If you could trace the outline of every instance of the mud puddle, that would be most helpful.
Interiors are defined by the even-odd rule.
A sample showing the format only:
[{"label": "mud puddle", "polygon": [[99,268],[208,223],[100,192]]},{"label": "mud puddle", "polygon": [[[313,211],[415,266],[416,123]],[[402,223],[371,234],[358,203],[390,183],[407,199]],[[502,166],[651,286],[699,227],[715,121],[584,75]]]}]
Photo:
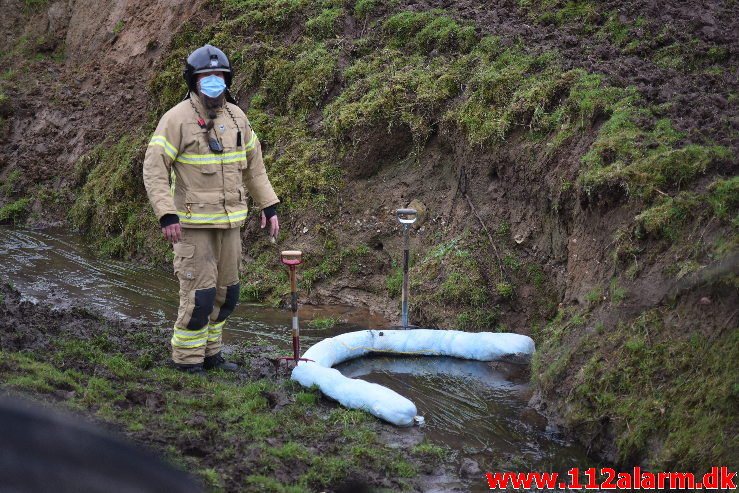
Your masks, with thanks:
[{"label": "mud puddle", "polygon": [[[489,492],[483,477],[486,472],[565,472],[571,467],[587,467],[595,465],[581,449],[569,443],[539,415],[526,405],[530,395],[527,368],[514,365],[477,362],[448,358],[402,358],[379,356],[350,361],[337,367],[345,375],[382,384],[411,399],[427,421],[423,427],[404,430],[390,429],[382,441],[398,441],[399,446],[414,446],[428,439],[433,443],[446,445],[467,461],[461,473],[471,481],[464,489]],[[57,307],[80,306],[116,318],[137,320],[145,325],[169,326],[177,313],[177,284],[172,274],[160,269],[102,258],[71,233],[0,228],[0,266],[4,276],[25,298],[52,304]],[[239,304],[224,331],[224,341],[263,344],[287,350],[291,347],[289,334],[290,312],[253,304]],[[343,332],[388,327],[384,318],[350,306],[300,306],[301,340],[304,350],[317,341]],[[317,317],[339,319],[340,323],[329,329],[311,329],[306,322]],[[457,488],[459,484],[453,481],[438,485],[442,491]]]},{"label": "mud puddle", "polygon": [[[346,362],[336,367],[346,376],[371,381],[393,389],[413,401],[425,419],[424,435],[434,443],[443,444],[461,453],[462,457],[474,460],[482,472],[559,472],[563,476],[570,467],[597,466],[586,455],[583,449],[570,443],[554,429],[549,426],[544,418],[526,405],[530,396],[527,367],[509,364],[477,362],[445,357],[405,357],[375,356]],[[469,485],[471,491],[489,491],[487,485],[480,480]]]},{"label": "mud puddle", "polygon": [[[49,230],[21,230],[0,226],[0,268],[4,278],[12,283],[25,299],[35,302],[43,301],[59,308],[77,306],[101,313],[113,319],[132,319],[145,324],[164,326],[172,324],[176,316],[178,300],[178,286],[173,274],[163,269],[114,260],[100,256],[76,235],[68,232]],[[291,348],[290,327],[291,313],[257,304],[239,303],[224,329],[224,343],[242,341],[269,344],[284,349]],[[309,306],[300,306],[302,346],[306,347],[324,338],[351,330],[375,329],[387,326],[387,322],[380,316],[372,314],[367,310],[346,306]],[[315,318],[334,319],[340,322],[330,329],[313,329],[305,325]]]}]

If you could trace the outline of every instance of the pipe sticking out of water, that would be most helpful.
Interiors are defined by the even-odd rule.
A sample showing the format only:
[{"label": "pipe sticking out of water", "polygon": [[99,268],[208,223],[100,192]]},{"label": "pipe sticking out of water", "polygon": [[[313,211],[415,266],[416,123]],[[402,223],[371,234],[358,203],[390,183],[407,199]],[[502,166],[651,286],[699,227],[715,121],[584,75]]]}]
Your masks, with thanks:
[{"label": "pipe sticking out of water", "polygon": [[403,272],[402,295],[402,328],[405,329],[409,328],[408,321],[408,307],[409,285],[408,281],[409,259],[409,234],[410,226],[417,220],[417,211],[414,209],[397,209],[395,213],[398,220],[403,226]]}]

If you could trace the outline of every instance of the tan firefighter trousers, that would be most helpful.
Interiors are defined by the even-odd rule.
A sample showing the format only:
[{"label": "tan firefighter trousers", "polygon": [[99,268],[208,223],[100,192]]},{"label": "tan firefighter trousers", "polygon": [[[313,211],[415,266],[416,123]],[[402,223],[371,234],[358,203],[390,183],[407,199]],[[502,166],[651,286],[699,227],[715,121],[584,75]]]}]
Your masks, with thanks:
[{"label": "tan firefighter trousers", "polygon": [[240,228],[219,229],[211,228],[182,228],[182,240],[174,245],[174,270],[180,284],[180,303],[172,340],[172,358],[175,363],[188,365],[202,363],[205,356],[213,356],[221,351],[222,329],[226,319],[233,311],[239,301],[239,267],[241,255]]}]

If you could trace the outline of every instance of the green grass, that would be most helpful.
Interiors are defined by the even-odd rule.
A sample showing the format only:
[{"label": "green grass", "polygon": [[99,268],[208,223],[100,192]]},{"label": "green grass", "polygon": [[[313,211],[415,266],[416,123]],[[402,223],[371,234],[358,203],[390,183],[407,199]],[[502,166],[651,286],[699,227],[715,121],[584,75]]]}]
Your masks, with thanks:
[{"label": "green grass", "polygon": [[505,298],[509,298],[513,296],[513,288],[509,283],[504,282],[496,284],[496,291],[501,297]]},{"label": "green grass", "polygon": [[[252,243],[249,247],[249,254],[254,260],[243,266],[241,282],[242,284],[241,297],[243,301],[265,302],[273,306],[277,306],[283,298],[289,295],[290,289],[287,274],[287,269],[280,263],[274,252],[274,247],[265,240]],[[372,257],[370,250],[364,246],[338,248],[331,240],[325,249],[306,258],[298,273],[298,279],[299,291],[310,291],[315,283],[333,276],[340,272],[351,271],[364,260]]]},{"label": "green grass", "polygon": [[81,158],[75,165],[75,181],[82,186],[69,212],[70,221],[88,236],[99,250],[108,255],[126,258],[135,252],[147,253],[155,258],[164,259],[167,246],[161,235],[159,226],[147,200],[141,176],[141,165],[145,150],[145,138],[125,136],[114,143],[105,142]]},{"label": "green grass", "polygon": [[403,276],[403,271],[402,267],[398,267],[389,274],[388,275],[385,280],[385,287],[389,296],[392,298],[395,298],[401,295],[402,290]]},{"label": "green grass", "polygon": [[675,240],[680,231],[682,224],[692,217],[693,213],[700,203],[695,193],[682,192],[674,197],[665,197],[658,199],[655,205],[637,215],[635,219],[637,226],[637,236],[642,237],[649,235],[653,237],[662,238],[669,240]]},{"label": "green grass", "polygon": [[308,35],[315,39],[320,40],[337,36],[337,26],[340,18],[344,13],[343,9],[337,8],[330,8],[328,9],[323,9],[318,16],[308,20],[305,25],[305,28]]},{"label": "green grass", "polygon": [[[666,326],[672,323],[669,309],[662,307],[645,311],[636,317],[602,333],[582,335],[577,322],[563,313],[544,330],[549,336],[538,348],[532,372],[536,387],[550,392],[565,379],[569,394],[561,405],[569,426],[589,427],[607,418],[612,425],[620,462],[627,464],[647,455],[655,436],[662,437],[662,446],[649,466],[661,470],[709,466],[714,462],[725,462],[731,447],[724,434],[732,427],[735,410],[737,367],[725,363],[736,359],[739,333],[734,329],[706,337],[687,333],[676,337],[673,330]],[[619,298],[617,284],[611,282],[611,295],[613,299]],[[570,332],[575,339],[564,345]],[[551,337],[558,332],[561,337]]]},{"label": "green grass", "polygon": [[301,111],[314,109],[321,103],[329,88],[337,69],[338,50],[321,42],[305,41],[286,47],[276,48],[265,61],[263,77],[259,93],[271,108],[279,109],[280,113],[297,115],[301,119]]},{"label": "green grass", "polygon": [[711,184],[708,188],[709,192],[707,199],[713,209],[714,214],[723,220],[731,222],[735,230],[739,230],[739,177],[726,178],[728,179],[718,179]]},{"label": "green grass", "polygon": [[[444,57],[437,57],[429,61],[423,55],[407,54],[396,48],[386,47],[357,60],[343,72],[347,84],[338,97],[325,107],[323,113],[329,137],[341,143],[348,143],[362,131],[371,128],[387,129],[390,133],[396,125],[409,129],[417,146],[421,146],[430,135],[433,122],[444,103],[459,93],[459,83],[462,73],[451,66],[452,59]],[[348,146],[342,148],[346,153]]]},{"label": "green grass", "polygon": [[335,327],[340,321],[340,319],[336,317],[325,317],[317,316],[307,323],[308,327],[316,329],[329,329]]},{"label": "green grass", "polygon": [[[224,372],[212,372],[207,379],[186,375],[164,366],[142,368],[139,362],[143,351],[158,362],[166,360],[166,337],[149,332],[145,349],[121,352],[121,345],[132,348],[141,345],[142,333],[101,325],[97,336],[86,339],[70,332],[54,333],[55,343],[41,350],[19,353],[0,350],[0,374],[4,388],[31,392],[46,396],[61,390],[67,395],[63,405],[126,429],[140,440],[165,443],[165,437],[180,436],[183,444],[173,444],[167,453],[179,464],[202,478],[211,492],[224,489],[226,478],[241,478],[244,484],[265,485],[272,491],[313,491],[323,489],[351,477],[362,477],[368,468],[384,476],[403,478],[415,475],[415,467],[406,461],[420,454],[439,454],[431,445],[413,454],[384,446],[377,439],[375,419],[363,411],[338,408],[321,401],[317,392],[304,390],[292,383],[266,379],[246,381]],[[184,453],[189,443],[206,443],[217,434],[220,444],[211,456],[197,458]],[[265,395],[276,392],[286,393],[288,403],[280,409],[271,409]],[[250,357],[238,349],[230,358],[247,367]],[[318,455],[304,444],[331,444]],[[250,448],[258,449],[259,453],[247,453]],[[295,424],[287,429],[283,425],[287,422]],[[282,479],[264,480],[272,476]],[[253,473],[263,471],[264,477]]]},{"label": "green grass", "polygon": [[609,288],[610,299],[613,304],[618,306],[618,305],[622,304],[627,297],[628,293],[626,289],[619,286],[618,279],[613,279],[611,280]]},{"label": "green grass", "polygon": [[359,18],[365,18],[369,16],[376,8],[378,6],[379,0],[358,0],[355,6],[355,15]]},{"label": "green grass", "polygon": [[37,12],[47,5],[48,0],[23,0],[22,4],[25,12],[29,14]]},{"label": "green grass", "polygon": [[[610,117],[603,125],[591,149],[582,159],[585,168],[578,178],[578,183],[588,194],[595,195],[599,192],[610,189],[620,189],[622,194],[651,202],[660,194],[687,186],[700,175],[708,171],[712,163],[721,159],[729,159],[732,154],[728,149],[720,146],[690,145],[676,148],[682,136],[673,129],[668,119],[655,120],[651,111],[637,106],[639,100],[630,95],[614,103]],[[636,122],[636,121],[654,121],[650,128]]]},{"label": "green grass", "polygon": [[503,48],[499,38],[488,37],[482,39],[469,55],[458,62],[458,71],[463,73],[467,88],[464,101],[445,115],[446,119],[452,121],[465,131],[468,141],[472,144],[494,144],[505,141],[506,137],[515,130],[524,129],[532,130],[546,120],[554,103],[555,94],[571,84],[572,73],[563,73],[555,63],[556,53],[546,53],[536,56],[531,56],[520,50]]},{"label": "green grass", "polygon": [[126,22],[122,20],[120,21],[118,21],[114,27],[113,32],[113,33],[117,35],[120,34],[125,26]]},{"label": "green grass", "polygon": [[463,311],[457,315],[453,329],[468,332],[498,331],[496,329],[499,316],[498,312],[494,310],[478,309],[472,309]]},{"label": "green grass", "polygon": [[645,25],[646,21],[645,17],[639,17],[631,23],[623,23],[619,18],[619,11],[613,11],[608,14],[608,19],[601,32],[601,35],[610,37],[613,43],[618,46],[625,46],[629,42],[633,40],[632,33],[632,29],[641,27]]},{"label": "green grass", "polygon": [[30,198],[21,198],[0,208],[0,223],[5,223],[20,224],[29,213],[28,207],[30,202]]},{"label": "green grass", "polygon": [[313,139],[305,124],[296,122],[289,117],[273,118],[257,109],[252,109],[248,115],[255,128],[261,132],[261,138],[273,146],[264,154],[264,160],[270,176],[270,180],[277,194],[284,199],[280,206],[282,212],[292,209],[302,210],[308,207],[324,207],[340,188],[343,178],[343,172],[331,159],[331,151],[326,143]]},{"label": "green grass", "polygon": [[489,290],[481,274],[476,260],[471,256],[470,250],[477,244],[466,237],[456,237],[445,243],[441,243],[429,251],[425,257],[411,267],[410,277],[414,284],[433,286],[433,289],[422,289],[418,296],[414,294],[414,304],[430,303],[473,308],[479,308],[486,304],[489,298]]},{"label": "green grass", "polygon": [[432,462],[439,462],[443,461],[449,457],[450,451],[444,447],[427,443],[423,443],[412,448],[412,453]]},{"label": "green grass", "polygon": [[601,287],[597,286],[588,292],[584,298],[589,307],[591,307],[603,301],[603,291]]},{"label": "green grass", "polygon": [[396,14],[390,17],[383,23],[382,30],[388,39],[388,46],[392,48],[407,48],[420,53],[427,53],[432,50],[436,49],[440,51],[466,53],[477,41],[473,26],[462,26],[455,19],[448,17],[442,9],[422,12],[413,12],[407,11]]}]

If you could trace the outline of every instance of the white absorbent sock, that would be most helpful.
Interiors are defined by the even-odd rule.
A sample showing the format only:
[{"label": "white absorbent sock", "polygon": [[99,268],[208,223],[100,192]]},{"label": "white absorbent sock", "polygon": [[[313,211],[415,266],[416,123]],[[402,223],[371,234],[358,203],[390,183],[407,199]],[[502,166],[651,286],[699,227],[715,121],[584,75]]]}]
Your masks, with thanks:
[{"label": "white absorbent sock", "polygon": [[416,406],[408,399],[381,385],[346,377],[331,367],[344,361],[376,352],[403,355],[434,356],[447,356],[480,361],[506,360],[520,362],[528,362],[535,349],[533,340],[527,336],[509,333],[475,333],[447,330],[416,329],[412,330],[368,330],[347,333],[323,340],[308,349],[302,357],[313,361],[299,363],[292,373],[292,379],[307,387],[317,385],[324,394],[348,408],[363,409],[380,418],[398,426],[411,426],[417,413]]}]

